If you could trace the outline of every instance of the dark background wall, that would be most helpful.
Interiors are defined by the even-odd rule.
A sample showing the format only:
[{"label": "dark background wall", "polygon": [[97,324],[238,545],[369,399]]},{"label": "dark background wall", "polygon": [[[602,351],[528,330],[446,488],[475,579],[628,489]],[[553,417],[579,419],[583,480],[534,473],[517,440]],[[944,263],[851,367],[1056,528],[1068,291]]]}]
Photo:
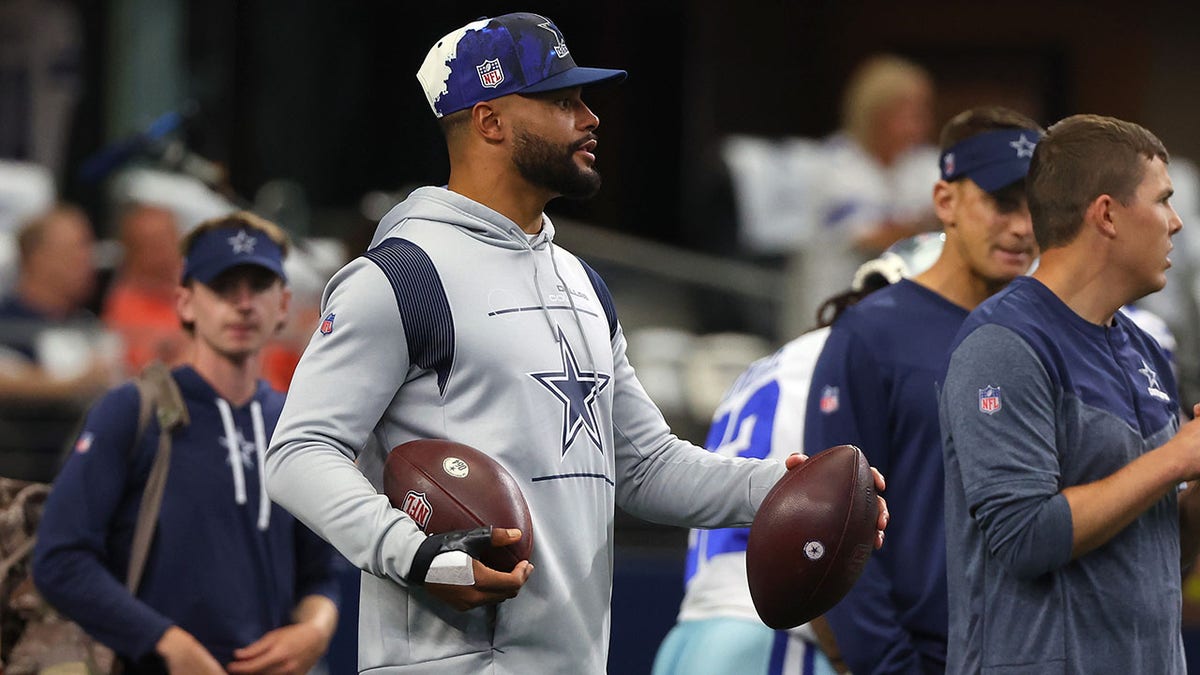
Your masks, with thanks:
[{"label": "dark background wall", "polygon": [[[1011,0],[1007,3],[859,0],[668,0],[508,3],[469,1],[168,0],[182,14],[182,96],[198,104],[185,136],[194,150],[227,166],[234,190],[249,198],[269,179],[290,179],[302,186],[313,209],[313,233],[345,237],[355,251],[373,227],[356,212],[363,193],[445,181],[447,165],[439,133],[414,75],[428,48],[446,32],[480,16],[524,9],[553,17],[580,64],[627,68],[630,78],[621,86],[587,95],[601,119],[598,166],[606,178],[604,190],[588,203],[555,202],[550,210],[608,228],[698,250],[732,252],[734,226],[715,148],[726,133],[820,136],[836,129],[842,84],[855,65],[871,52],[892,51],[917,60],[934,74],[938,87],[937,124],[971,104],[998,103],[1016,108],[1047,124],[1075,112],[1104,113],[1143,123],[1162,137],[1173,153],[1200,159],[1200,137],[1194,122],[1200,103],[1200,4],[1151,0],[1136,4],[1125,1]],[[647,672],[654,648],[671,623],[681,592],[682,536],[654,537],[671,545],[652,547],[619,530],[619,549],[614,602],[612,672]],[[61,180],[67,197],[89,204],[99,202],[99,188],[74,178],[81,160],[119,137],[106,115],[113,97],[114,6],[135,7],[143,0],[75,1],[84,23],[84,93],[71,131],[70,160]],[[129,120],[125,134],[150,120]],[[135,25],[134,30],[157,31],[155,24]]]},{"label": "dark background wall", "polygon": [[[835,129],[841,85],[855,64],[870,53],[887,49],[913,58],[933,71],[939,87],[938,123],[968,105],[999,101],[1049,123],[1075,111],[1111,114],[1147,124],[1178,154],[1200,157],[1200,138],[1191,122],[1200,99],[1200,49],[1193,37],[1200,24],[1200,6],[1156,0],[1142,3],[1015,0],[1004,4],[865,0],[795,2],[703,0],[508,3],[465,1],[424,3],[385,1],[208,0],[182,3],[186,36],[183,93],[200,105],[187,137],[198,152],[227,164],[236,190],[249,196],[268,179],[297,180],[320,213],[352,208],[365,191],[444,181],[447,170],[441,139],[413,74],[429,46],[447,31],[477,17],[525,8],[553,17],[580,63],[625,68],[631,73],[625,85],[588,95],[601,119],[599,165],[607,184],[600,195],[587,203],[556,202],[552,209],[608,227],[702,250],[723,250],[732,242],[731,221],[721,203],[714,148],[724,133],[820,136]],[[76,124],[72,154],[78,160],[104,143],[105,61],[112,10],[109,3],[78,2],[86,23],[88,85]]]}]

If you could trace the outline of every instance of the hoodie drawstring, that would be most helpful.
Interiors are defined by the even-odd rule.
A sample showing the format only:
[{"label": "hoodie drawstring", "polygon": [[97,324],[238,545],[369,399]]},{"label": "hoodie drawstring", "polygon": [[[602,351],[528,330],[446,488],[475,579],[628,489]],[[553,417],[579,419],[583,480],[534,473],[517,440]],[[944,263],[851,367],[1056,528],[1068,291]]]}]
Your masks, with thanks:
[{"label": "hoodie drawstring", "polygon": [[[551,332],[556,344],[560,341],[558,330],[549,312],[548,305],[538,280],[539,272],[539,268],[534,250],[527,235],[520,231],[513,231],[514,238],[518,238],[525,243],[525,248],[529,253],[534,265],[534,277],[533,282],[542,310],[543,315]],[[551,245],[551,256],[553,256],[553,246]],[[556,267],[555,269],[556,276],[558,273]]]},{"label": "hoodie drawstring", "polygon": [[563,278],[557,266],[556,259],[554,255],[554,245],[549,245],[552,268],[556,277],[563,288],[569,304],[571,308],[574,319],[580,334],[583,338],[584,347],[592,366],[593,372],[599,372],[598,365],[590,346],[585,329],[579,316],[579,312],[574,302],[571,290],[567,283]]},{"label": "hoodie drawstring", "polygon": [[[221,398],[217,398],[216,403],[222,420],[228,451],[235,491],[235,502],[243,506],[247,501],[244,472],[242,468],[240,439],[233,421],[232,410],[228,402]],[[256,527],[261,531],[265,531],[269,523],[270,502],[266,493],[264,464],[265,448],[265,429],[263,421],[261,406],[258,401],[253,401],[251,405],[252,420],[254,432],[259,484],[259,514]]]},{"label": "hoodie drawstring", "polygon": [[271,502],[267,492],[265,478],[265,457],[266,445],[265,430],[261,404],[256,400],[251,403],[252,422],[256,451],[256,458],[259,481],[259,512],[257,526],[260,531],[266,531],[269,524]]}]

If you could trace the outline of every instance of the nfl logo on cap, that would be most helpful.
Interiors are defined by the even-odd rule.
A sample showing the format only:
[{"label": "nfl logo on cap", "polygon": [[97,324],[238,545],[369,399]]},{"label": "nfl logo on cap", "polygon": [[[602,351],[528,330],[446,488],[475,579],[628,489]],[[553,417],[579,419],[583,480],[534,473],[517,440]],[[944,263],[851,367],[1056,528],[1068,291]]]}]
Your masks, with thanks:
[{"label": "nfl logo on cap", "polygon": [[417,73],[417,78],[435,115],[439,117],[470,108],[478,103],[517,93],[531,94],[622,80],[626,74],[624,70],[584,67],[576,64],[559,29],[547,18],[536,14],[519,12],[473,21],[447,34],[430,49]]},{"label": "nfl logo on cap", "polygon": [[476,67],[482,85],[487,88],[497,88],[504,80],[504,75],[499,59],[491,59],[485,61]]}]

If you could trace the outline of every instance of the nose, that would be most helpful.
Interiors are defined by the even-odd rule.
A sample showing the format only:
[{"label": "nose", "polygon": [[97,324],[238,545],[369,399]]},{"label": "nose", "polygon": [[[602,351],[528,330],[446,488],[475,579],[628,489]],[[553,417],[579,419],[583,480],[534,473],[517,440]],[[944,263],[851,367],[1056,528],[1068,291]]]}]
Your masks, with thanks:
[{"label": "nose", "polygon": [[229,302],[239,309],[245,309],[250,307],[254,294],[254,289],[249,280],[240,280],[234,285],[230,287],[227,293],[227,298]]},{"label": "nose", "polygon": [[1173,236],[1179,232],[1183,227],[1182,219],[1172,206],[1171,209],[1171,215],[1169,235]]},{"label": "nose", "polygon": [[1022,238],[1033,238],[1032,220],[1030,212],[1027,205],[1022,204],[1020,207],[1010,212],[1002,214],[1000,217],[1005,219],[1006,230]]},{"label": "nose", "polygon": [[581,100],[579,105],[580,115],[580,128],[586,131],[591,131],[597,128],[600,121],[597,115],[584,103]]}]

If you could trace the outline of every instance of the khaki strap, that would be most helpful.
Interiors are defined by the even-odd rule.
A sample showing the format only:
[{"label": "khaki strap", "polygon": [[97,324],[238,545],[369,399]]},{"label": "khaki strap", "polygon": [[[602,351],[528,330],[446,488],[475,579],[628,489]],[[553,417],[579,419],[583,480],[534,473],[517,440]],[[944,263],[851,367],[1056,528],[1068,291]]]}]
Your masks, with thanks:
[{"label": "khaki strap", "polygon": [[171,453],[171,433],[178,427],[185,426],[190,422],[182,396],[167,367],[160,362],[154,362],[145,368],[142,373],[135,381],[141,395],[138,438],[147,426],[151,408],[156,411],[160,429],[159,439],[154,461],[144,490],[136,522],[127,574],[126,587],[135,595],[141,579],[154,535],[166,483]]},{"label": "khaki strap", "polygon": [[822,616],[814,619],[810,622],[822,651],[837,673],[843,674],[850,673],[849,669],[841,656],[840,650],[833,632],[826,619]]}]

